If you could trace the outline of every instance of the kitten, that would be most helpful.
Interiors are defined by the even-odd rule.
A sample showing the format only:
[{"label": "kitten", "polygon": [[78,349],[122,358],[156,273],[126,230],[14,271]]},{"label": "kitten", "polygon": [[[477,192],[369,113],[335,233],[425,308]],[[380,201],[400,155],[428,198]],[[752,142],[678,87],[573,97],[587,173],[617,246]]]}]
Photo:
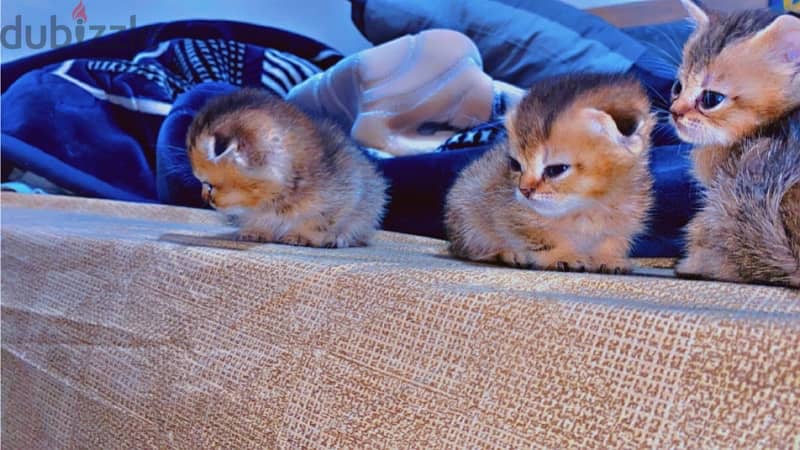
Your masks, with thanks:
[{"label": "kitten", "polygon": [[614,75],[576,74],[545,80],[533,86],[506,119],[509,139],[499,144],[461,172],[447,198],[445,220],[452,254],[464,258],[479,261],[495,261],[518,267],[623,273],[631,270],[627,256],[634,236],[643,231],[646,214],[652,203],[651,188],[652,182],[648,167],[649,137],[653,124],[649,100],[640,84],[633,79]]},{"label": "kitten", "polygon": [[697,26],[685,47],[682,66],[673,90],[672,121],[681,139],[696,145],[693,155],[695,176],[705,188],[705,205],[688,226],[688,256],[675,267],[679,275],[743,282],[756,282],[800,287],[800,18],[764,10],[745,11],[728,14],[708,11],[699,3],[682,0]]},{"label": "kitten", "polygon": [[203,183],[203,197],[212,207],[235,218],[240,227],[239,234],[241,239],[318,247],[342,247],[366,245],[380,223],[386,201],[387,184],[374,167],[343,131],[331,120],[311,118],[292,105],[262,90],[245,89],[215,98],[208,102],[194,119],[187,136],[187,150],[195,176]]}]

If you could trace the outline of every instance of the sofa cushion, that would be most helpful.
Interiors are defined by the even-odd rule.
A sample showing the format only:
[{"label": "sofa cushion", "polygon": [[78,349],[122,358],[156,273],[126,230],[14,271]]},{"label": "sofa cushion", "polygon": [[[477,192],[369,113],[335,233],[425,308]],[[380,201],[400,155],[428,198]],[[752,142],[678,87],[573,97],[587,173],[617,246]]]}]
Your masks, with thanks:
[{"label": "sofa cushion", "polygon": [[2,443],[9,448],[199,448],[398,447],[408,448],[473,447],[521,448],[708,447],[785,447],[795,441],[800,424],[800,292],[787,289],[676,279],[651,261],[634,276],[526,271],[458,261],[447,256],[444,241],[381,231],[372,247],[331,250],[229,241],[219,235],[230,231],[213,212],[185,208],[37,195],[4,194],[2,206]]}]

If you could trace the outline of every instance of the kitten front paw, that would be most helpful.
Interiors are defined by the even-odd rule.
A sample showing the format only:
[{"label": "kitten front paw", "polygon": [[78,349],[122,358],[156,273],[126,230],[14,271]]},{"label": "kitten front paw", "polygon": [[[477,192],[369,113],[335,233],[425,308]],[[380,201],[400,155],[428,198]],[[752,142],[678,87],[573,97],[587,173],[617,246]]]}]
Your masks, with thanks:
[{"label": "kitten front paw", "polygon": [[572,261],[560,261],[556,263],[554,269],[559,271],[570,272],[590,272],[606,274],[629,274],[633,271],[630,265],[626,260],[618,260],[601,262],[578,260]]},{"label": "kitten front paw", "polygon": [[535,268],[537,265],[537,258],[535,253],[522,251],[523,252],[511,251],[502,251],[497,256],[498,261],[509,266],[523,268]]},{"label": "kitten front paw", "polygon": [[367,246],[367,244],[365,240],[357,238],[349,238],[341,236],[326,236],[322,237],[313,235],[309,237],[301,235],[290,235],[283,238],[282,242],[289,245],[313,247],[318,248],[330,248],[328,249]]},{"label": "kitten front paw", "polygon": [[632,267],[626,262],[617,262],[619,263],[605,264],[600,264],[596,271],[596,272],[604,274],[608,274],[621,275],[631,274],[633,271]]},{"label": "kitten front paw", "polygon": [[334,240],[336,241],[331,241],[323,245],[324,247],[329,248],[339,248],[360,247],[364,247],[368,245],[368,240],[364,238],[351,238],[339,237]]},{"label": "kitten front paw", "polygon": [[704,265],[699,258],[691,255],[677,263],[675,267],[675,272],[678,277],[690,279],[701,279],[709,276],[706,270],[702,269]]},{"label": "kitten front paw", "polygon": [[552,269],[564,272],[586,272],[590,266],[583,261],[577,260],[575,261],[558,261]]},{"label": "kitten front paw", "polygon": [[296,246],[313,247],[318,247],[321,245],[316,245],[309,239],[303,236],[299,235],[287,235],[282,238],[280,242],[284,244]]},{"label": "kitten front paw", "polygon": [[254,242],[265,243],[273,242],[273,238],[271,235],[261,232],[253,230],[241,230],[236,234],[236,239],[240,241]]},{"label": "kitten front paw", "polygon": [[362,242],[356,241],[349,241],[343,238],[334,238],[336,239],[325,240],[320,243],[320,245],[314,245],[321,248],[330,248],[328,249],[341,248],[356,247],[365,246],[366,244]]},{"label": "kitten front paw", "polygon": [[629,260],[622,258],[612,258],[600,258],[595,261],[595,268],[594,272],[605,274],[610,274],[619,275],[630,274],[634,271]]}]

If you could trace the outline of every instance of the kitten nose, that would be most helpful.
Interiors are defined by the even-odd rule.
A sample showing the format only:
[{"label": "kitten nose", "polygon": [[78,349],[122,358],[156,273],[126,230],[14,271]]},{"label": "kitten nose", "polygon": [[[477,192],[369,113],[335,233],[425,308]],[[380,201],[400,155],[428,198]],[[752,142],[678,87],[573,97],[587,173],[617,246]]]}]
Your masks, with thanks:
[{"label": "kitten nose", "polygon": [[530,173],[523,173],[519,180],[518,186],[520,193],[524,195],[526,198],[530,198],[531,195],[536,192],[537,188],[542,184],[542,180]]},{"label": "kitten nose", "polygon": [[691,108],[689,105],[684,102],[676,102],[670,107],[670,112],[675,119],[679,118],[685,115]]}]

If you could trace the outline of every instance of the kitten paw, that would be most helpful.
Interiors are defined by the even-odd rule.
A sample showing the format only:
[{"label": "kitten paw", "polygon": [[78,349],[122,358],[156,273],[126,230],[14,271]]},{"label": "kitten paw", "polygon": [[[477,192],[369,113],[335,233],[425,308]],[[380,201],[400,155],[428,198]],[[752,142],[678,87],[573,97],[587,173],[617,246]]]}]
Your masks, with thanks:
[{"label": "kitten paw", "polygon": [[265,243],[273,242],[272,237],[261,233],[250,231],[241,231],[236,235],[236,239],[240,241],[254,242]]},{"label": "kitten paw", "polygon": [[556,270],[564,272],[586,272],[588,265],[581,261],[558,261],[555,266]]},{"label": "kitten paw", "polygon": [[357,238],[351,238],[340,236],[329,236],[325,237],[313,236],[307,237],[300,235],[291,235],[283,238],[282,242],[290,245],[332,249],[337,248],[342,248],[366,246],[368,244],[365,240]]},{"label": "kitten paw", "polygon": [[595,260],[595,272],[605,274],[623,275],[632,273],[633,269],[630,261],[624,258],[610,257],[606,256]]},{"label": "kitten paw", "polygon": [[701,279],[708,276],[707,271],[702,268],[703,265],[699,258],[690,256],[680,261],[679,261],[675,267],[675,272],[678,277],[689,279]]},{"label": "kitten paw", "polygon": [[537,259],[535,253],[526,252],[504,251],[497,255],[498,260],[504,264],[515,267],[524,268],[532,268],[536,267]]},{"label": "kitten paw", "polygon": [[598,267],[597,271],[598,273],[607,274],[621,275],[630,274],[633,272],[632,267],[625,263],[618,263],[616,264],[602,264]]},{"label": "kitten paw", "polygon": [[346,239],[338,238],[334,240],[323,241],[320,245],[316,247],[333,249],[336,248],[344,248],[360,246],[364,245],[357,242],[348,242]]},{"label": "kitten paw", "polygon": [[298,235],[287,235],[289,236],[284,236],[280,242],[288,245],[299,246],[312,247],[316,247],[310,240],[302,236]]},{"label": "kitten paw", "polygon": [[577,272],[581,273],[586,272],[590,272],[608,274],[628,274],[632,272],[632,269],[628,263],[624,261],[618,261],[603,263],[598,265],[592,262],[578,260],[574,261],[558,261],[553,269],[564,272]]}]

